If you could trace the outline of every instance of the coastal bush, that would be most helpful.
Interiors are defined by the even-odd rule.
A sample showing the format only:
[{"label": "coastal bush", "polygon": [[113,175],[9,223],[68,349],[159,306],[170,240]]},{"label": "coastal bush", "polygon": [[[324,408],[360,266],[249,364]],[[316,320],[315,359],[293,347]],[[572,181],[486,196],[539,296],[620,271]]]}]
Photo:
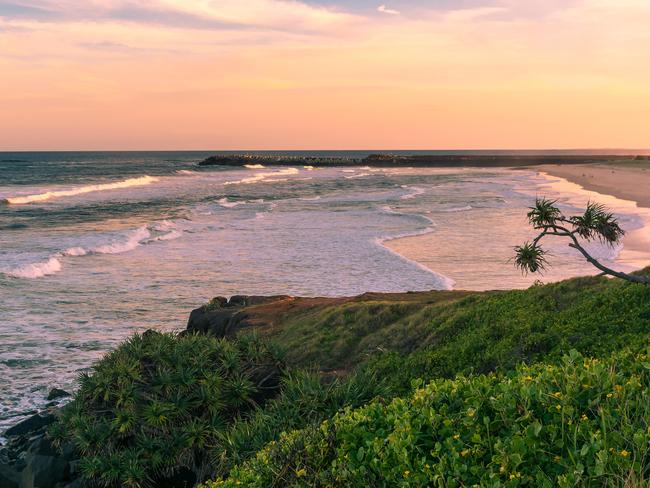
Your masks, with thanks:
[{"label": "coastal bush", "polygon": [[218,476],[225,476],[232,467],[252,457],[269,442],[278,438],[280,433],[319,424],[345,407],[354,408],[364,405],[376,397],[386,395],[390,393],[384,386],[383,380],[369,370],[356,371],[342,378],[325,379],[318,373],[299,370],[288,374],[283,378],[281,394],[269,401],[261,408],[251,412],[248,416],[235,423],[219,435],[216,445],[211,448],[213,475]]},{"label": "coastal bush", "polygon": [[80,470],[84,479],[94,485],[110,487],[119,486],[155,486],[165,480],[172,487],[175,479],[191,482],[197,478],[201,479],[208,468],[207,447],[216,443],[221,431],[241,415],[265,402],[279,391],[282,366],[280,353],[255,337],[243,336],[231,341],[206,336],[165,334],[149,331],[134,336],[93,366],[92,371],[81,375],[79,389],[71,403],[62,410],[59,420],[50,428],[50,435],[58,445],[70,443],[81,457]]},{"label": "coastal bush", "polygon": [[645,486],[650,479],[650,358],[647,351],[637,353],[627,350],[602,360],[587,358],[574,351],[554,364],[521,365],[514,373],[460,376],[453,380],[439,378],[408,396],[390,402],[374,401],[360,409],[350,409],[315,427],[283,434],[277,442],[272,442],[252,459],[233,469],[227,479],[206,483],[204,488],[292,486],[376,486],[499,487]]}]

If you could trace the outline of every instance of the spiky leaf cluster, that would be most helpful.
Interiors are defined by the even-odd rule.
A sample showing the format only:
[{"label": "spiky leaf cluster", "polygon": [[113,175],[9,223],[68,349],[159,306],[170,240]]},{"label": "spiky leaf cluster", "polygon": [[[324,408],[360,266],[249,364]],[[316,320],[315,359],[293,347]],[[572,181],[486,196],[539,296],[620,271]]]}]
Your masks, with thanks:
[{"label": "spiky leaf cluster", "polygon": [[543,271],[546,268],[547,262],[546,256],[547,252],[534,242],[527,242],[522,245],[515,247],[515,266],[520,269],[524,273],[535,273]]},{"label": "spiky leaf cluster", "polygon": [[156,486],[166,479],[183,473],[200,472],[207,461],[204,447],[215,443],[222,429],[240,415],[274,396],[279,389],[281,365],[276,354],[256,337],[241,337],[231,341],[200,335],[179,335],[150,332],[134,336],[94,366],[92,372],[81,376],[79,390],[50,433],[58,443],[71,442],[82,457],[80,467],[83,475],[91,485],[110,487],[125,486],[133,487]]},{"label": "spiky leaf cluster", "polygon": [[620,226],[617,219],[604,205],[593,202],[588,203],[583,214],[572,216],[565,216],[557,205],[557,201],[544,198],[537,198],[534,206],[530,207],[527,216],[530,225],[541,233],[531,242],[527,242],[520,246],[515,247],[514,265],[525,273],[534,273],[544,271],[548,263],[546,257],[548,253],[540,244],[543,238],[550,236],[566,237],[571,239],[570,246],[587,253],[580,244],[579,239],[590,241],[596,240],[609,245],[615,245],[624,236],[625,232]]},{"label": "spiky leaf cluster", "polygon": [[530,224],[534,227],[554,226],[563,216],[562,213],[556,205],[556,200],[548,200],[545,198],[537,198],[534,206],[529,208],[527,215]]},{"label": "spiky leaf cluster", "polygon": [[592,240],[596,239],[609,244],[617,243],[625,233],[612,213],[608,212],[604,205],[592,202],[589,202],[583,215],[570,217],[570,221],[576,233],[581,237],[588,240]]}]

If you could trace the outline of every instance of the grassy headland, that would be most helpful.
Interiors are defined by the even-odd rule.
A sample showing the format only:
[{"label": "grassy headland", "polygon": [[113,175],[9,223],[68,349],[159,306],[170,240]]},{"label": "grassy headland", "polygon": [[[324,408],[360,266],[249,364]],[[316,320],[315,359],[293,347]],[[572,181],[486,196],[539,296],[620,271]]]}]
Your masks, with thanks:
[{"label": "grassy headland", "polygon": [[[73,414],[65,414],[54,429],[62,443],[70,440],[81,457],[86,477],[97,484],[142,486],[191,470],[194,479],[222,479],[215,486],[352,486],[362,481],[369,486],[641,486],[650,476],[649,364],[646,349],[650,343],[650,287],[592,276],[507,292],[437,292],[394,294],[368,294],[348,299],[283,298],[239,309],[246,314],[245,327],[229,332],[231,369],[224,364],[223,352],[213,355],[218,377],[208,391],[220,406],[208,417],[196,414],[174,392],[201,404],[207,393],[198,393],[206,382],[205,339],[192,335],[162,340],[168,350],[177,351],[168,342],[178,341],[189,358],[180,372],[165,355],[143,353],[138,338],[100,362],[75,398]],[[280,384],[261,396],[250,380],[261,360],[267,365],[265,342],[279,345],[285,353],[273,353],[273,364],[280,364]],[[115,454],[110,445],[129,446],[146,469],[131,469],[131,479],[115,479]],[[110,439],[86,435],[89,423],[103,425]],[[149,434],[158,430],[172,440],[157,448]],[[251,402],[233,395],[238,380]],[[152,414],[152,394],[165,417]],[[143,421],[119,431],[132,415]],[[132,377],[123,385],[125,364]],[[251,329],[256,331],[260,339],[246,338]],[[144,452],[139,438],[148,442]],[[224,352],[224,341],[215,346]]]}]

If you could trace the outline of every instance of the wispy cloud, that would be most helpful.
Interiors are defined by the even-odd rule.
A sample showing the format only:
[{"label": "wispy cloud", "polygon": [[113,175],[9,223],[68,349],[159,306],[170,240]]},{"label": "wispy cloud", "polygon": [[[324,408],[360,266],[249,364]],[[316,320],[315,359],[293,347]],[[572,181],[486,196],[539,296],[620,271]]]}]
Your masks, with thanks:
[{"label": "wispy cloud", "polygon": [[327,0],[0,0],[0,147],[33,148],[37,139],[43,148],[68,147],[374,147],[588,146],[592,145],[647,146],[647,115],[650,111],[650,29],[649,0],[399,0],[382,0]]},{"label": "wispy cloud", "polygon": [[376,9],[380,12],[385,14],[394,15],[398,15],[401,13],[397,10],[396,10],[389,8],[385,5],[382,4]]},{"label": "wispy cloud", "polygon": [[358,20],[357,16],[347,12],[329,7],[312,5],[296,0],[200,0],[62,0],[58,1],[46,0],[23,1],[17,0],[12,3],[0,3],[0,17],[11,19],[21,19],[63,21],[89,20],[94,21],[123,21],[167,25],[171,27],[216,29],[231,27],[242,28],[247,27],[320,32],[350,24]]}]

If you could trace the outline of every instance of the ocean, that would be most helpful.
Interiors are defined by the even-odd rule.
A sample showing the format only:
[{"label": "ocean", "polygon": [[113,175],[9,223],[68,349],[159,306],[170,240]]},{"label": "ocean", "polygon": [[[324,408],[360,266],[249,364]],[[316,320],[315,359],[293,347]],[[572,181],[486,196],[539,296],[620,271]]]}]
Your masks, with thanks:
[{"label": "ocean", "polygon": [[[97,152],[93,153],[0,153],[0,430],[43,405],[50,387],[73,389],[77,375],[135,331],[184,329],[190,311],[216,295],[251,294],[284,294],[314,296],[348,296],[370,291],[394,292],[459,288],[480,290],[530,287],[540,276],[522,276],[512,265],[513,246],[533,236],[524,215],[536,196],[555,197],[566,211],[576,210],[590,199],[601,198],[614,209],[627,230],[641,229],[650,217],[633,203],[598,195],[532,170],[487,169],[367,168],[251,167],[245,168],[199,167],[197,163],[215,152]],[[547,281],[596,272],[558,242],[551,247],[554,269],[540,279]],[[626,258],[626,247],[609,248],[594,244],[592,251],[611,266],[629,270],[649,256]],[[309,155],[364,157],[372,151],[313,151]]]}]

